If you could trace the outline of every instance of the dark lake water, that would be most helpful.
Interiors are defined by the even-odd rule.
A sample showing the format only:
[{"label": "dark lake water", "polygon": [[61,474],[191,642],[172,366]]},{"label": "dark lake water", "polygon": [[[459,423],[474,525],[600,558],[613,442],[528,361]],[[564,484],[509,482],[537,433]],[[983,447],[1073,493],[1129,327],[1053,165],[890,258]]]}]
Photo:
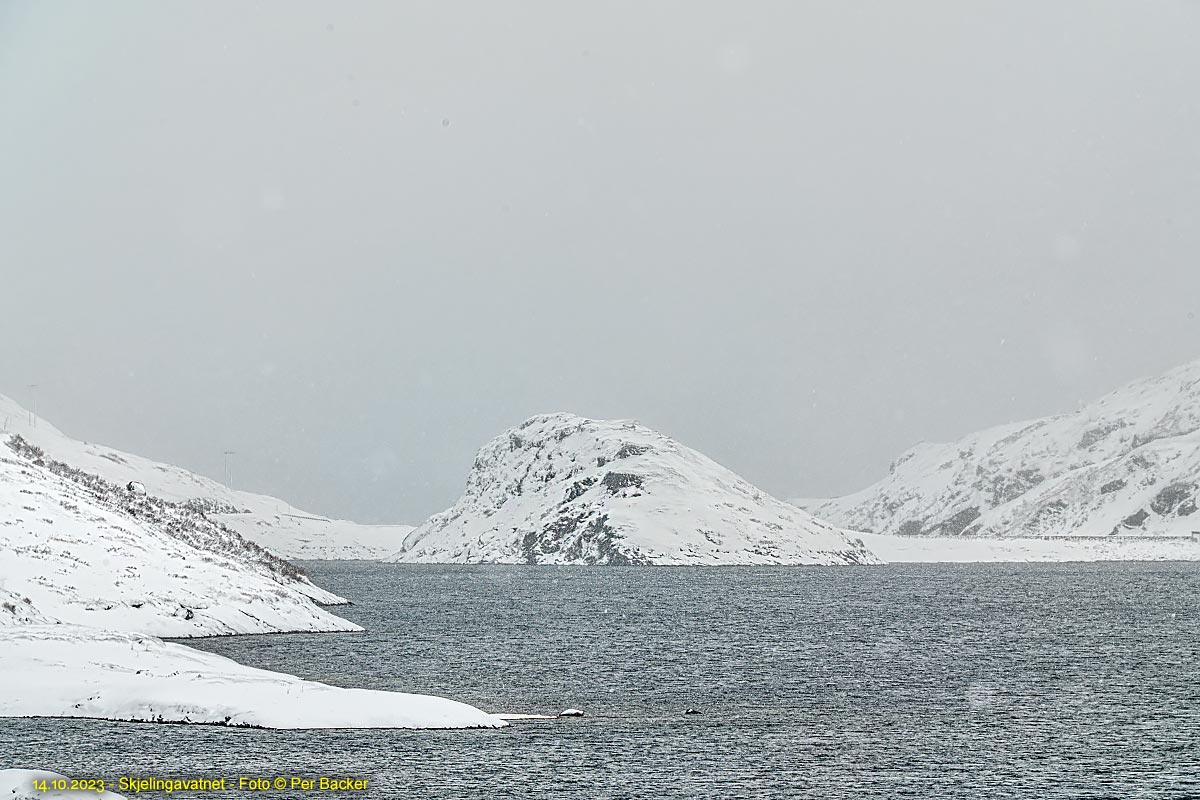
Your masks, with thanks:
[{"label": "dark lake water", "polygon": [[893,565],[868,568],[602,568],[410,566],[322,562],[304,565],[318,583],[357,602],[341,613],[370,629],[365,634],[261,636],[203,640],[194,645],[252,664],[335,684],[442,694],[495,712],[552,713],[573,706],[588,712],[582,719],[520,724],[498,731],[364,731],[290,732],[52,720],[0,720],[0,755],[5,765],[35,765],[81,775],[336,774],[371,778],[370,797],[741,798],[1180,798],[1200,796],[1200,564]]}]

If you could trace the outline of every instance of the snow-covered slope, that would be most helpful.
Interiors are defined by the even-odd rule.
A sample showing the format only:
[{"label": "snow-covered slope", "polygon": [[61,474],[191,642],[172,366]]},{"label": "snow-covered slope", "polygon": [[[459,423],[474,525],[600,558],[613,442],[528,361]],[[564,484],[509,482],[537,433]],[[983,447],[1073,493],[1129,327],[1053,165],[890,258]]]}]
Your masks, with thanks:
[{"label": "snow-covered slope", "polygon": [[193,509],[125,491],[49,459],[16,438],[0,448],[0,626],[51,620],[180,637],[237,633],[359,630],[356,626],[321,609],[312,602],[337,603],[346,601],[312,584],[293,567],[213,523]]},{"label": "snow-covered slope", "polygon": [[32,600],[27,597],[7,590],[0,586],[0,627],[35,624],[48,624],[50,620],[33,607]]},{"label": "snow-covered slope", "polygon": [[207,513],[250,540],[285,558],[306,559],[375,559],[393,551],[414,527],[407,525],[363,525],[341,520],[332,520],[297,509],[277,498],[234,490],[217,482],[182,469],[92,443],[76,441],[64,434],[44,419],[34,419],[29,412],[10,398],[0,394],[0,438],[6,439],[15,432],[45,450],[48,456],[123,486],[132,481],[142,482],[150,495],[174,502],[193,502]]},{"label": "snow-covered slope", "polygon": [[1200,364],[1199,360],[1155,378],[1136,381],[1070,414],[987,429],[950,444],[920,444],[897,459],[884,479],[859,493],[804,506],[815,514],[847,528],[875,533],[993,537],[1089,536],[1187,536],[1200,529],[1196,490],[1200,479]]},{"label": "snow-covered slope", "polygon": [[86,717],[119,720],[204,723],[281,728],[434,728],[503,727],[505,722],[470,706],[442,698],[402,693],[333,687],[284,674],[247,667],[220,656],[139,634],[97,630],[70,625],[12,627],[0,629],[0,673],[5,679],[0,694],[0,716]]},{"label": "snow-covered slope", "polygon": [[[216,521],[224,501],[202,493],[177,492],[168,500],[128,481],[153,486],[154,469],[168,476],[167,485],[178,488],[185,473],[106,451],[102,456],[46,427],[22,426],[57,446],[57,458],[16,434],[10,417],[0,438],[0,677],[0,716],[63,716],[284,727],[500,727],[504,721],[462,704],[436,697],[332,687],[236,664],[221,657],[164,642],[154,637],[297,631],[353,631],[361,629],[314,604],[346,601],[316,586],[293,566]],[[93,473],[60,459],[64,455],[95,467],[101,459],[118,466]],[[11,795],[19,795],[26,774],[5,773]]]},{"label": "snow-covered slope", "polygon": [[568,564],[824,564],[877,563],[877,559],[859,542],[798,509],[773,498],[701,454],[632,421],[594,421],[567,414],[536,416],[485,445],[478,453],[463,496],[455,506],[433,517],[406,538],[402,548],[388,560],[412,562],[477,562]]}]

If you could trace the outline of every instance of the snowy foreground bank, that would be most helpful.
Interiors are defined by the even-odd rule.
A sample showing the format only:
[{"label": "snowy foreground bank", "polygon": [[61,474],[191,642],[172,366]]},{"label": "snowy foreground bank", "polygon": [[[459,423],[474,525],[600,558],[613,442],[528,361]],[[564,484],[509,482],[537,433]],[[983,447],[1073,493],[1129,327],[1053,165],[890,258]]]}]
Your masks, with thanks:
[{"label": "snowy foreground bank", "polygon": [[1200,561],[1200,542],[1149,538],[1133,539],[993,539],[946,537],[915,537],[878,534],[855,533],[869,549],[888,563],[1055,562],[1134,561]]},{"label": "snowy foreground bank", "polygon": [[248,667],[217,655],[135,633],[100,630],[71,625],[25,625],[0,628],[0,673],[6,680],[0,698],[0,717],[78,717],[128,721],[181,722],[276,728],[501,728],[507,723],[466,704],[431,696],[330,686],[289,675]]},{"label": "snowy foreground bank", "polygon": [[[108,791],[98,792],[94,790],[81,791],[61,790],[53,788],[56,781],[65,781],[70,787],[70,780],[67,776],[44,770],[22,769],[0,769],[0,798],[7,800],[75,800],[84,796],[101,800],[124,800],[124,796]],[[34,786],[34,780],[46,782],[47,790],[43,791]]]}]

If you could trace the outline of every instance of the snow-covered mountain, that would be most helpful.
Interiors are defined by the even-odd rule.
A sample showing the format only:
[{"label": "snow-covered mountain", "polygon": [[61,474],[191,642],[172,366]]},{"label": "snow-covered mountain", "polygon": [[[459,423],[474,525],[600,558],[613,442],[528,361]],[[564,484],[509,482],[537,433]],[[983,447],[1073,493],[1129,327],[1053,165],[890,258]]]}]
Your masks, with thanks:
[{"label": "snow-covered mountain", "polygon": [[42,451],[15,435],[0,447],[0,626],[51,621],[141,631],[163,636],[189,636],[240,633],[359,630],[313,603],[342,604],[345,600],[314,585],[293,566],[211,520],[190,506],[132,492],[45,456]]},{"label": "snow-covered mountain", "polygon": [[413,527],[408,525],[364,525],[342,520],[332,520],[295,508],[278,498],[235,490],[176,466],[165,464],[96,444],[73,440],[44,419],[36,418],[10,398],[0,394],[0,439],[7,439],[14,433],[43,449],[50,457],[123,486],[133,481],[143,484],[150,495],[174,502],[187,502],[254,542],[285,558],[306,559],[375,559],[394,551]]},{"label": "snow-covered mountain", "polygon": [[862,492],[835,499],[802,504],[815,514],[850,529],[891,534],[987,537],[1093,536],[1187,536],[1200,529],[1196,490],[1200,479],[1200,364],[1199,360],[1154,378],[1136,381],[1072,413],[987,429],[950,444],[920,444],[895,460],[885,478]]},{"label": "snow-covered mountain", "polygon": [[562,413],[534,417],[497,437],[478,452],[463,495],[453,507],[433,517],[409,535],[391,561],[420,562],[582,564],[827,564],[878,563],[860,541],[848,539],[840,530],[770,496],[703,455],[632,421],[596,421]]}]

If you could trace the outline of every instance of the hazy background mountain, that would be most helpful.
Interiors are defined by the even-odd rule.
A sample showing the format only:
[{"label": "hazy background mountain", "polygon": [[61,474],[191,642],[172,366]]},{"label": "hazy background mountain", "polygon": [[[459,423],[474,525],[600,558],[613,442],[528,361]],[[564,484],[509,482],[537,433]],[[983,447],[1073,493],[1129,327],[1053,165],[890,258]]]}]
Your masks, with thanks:
[{"label": "hazy background mountain", "polygon": [[35,3],[0,3],[0,391],[40,410],[67,432],[222,478],[224,450],[232,450],[233,483],[336,516],[417,521],[457,498],[479,442],[537,412],[567,410],[598,418],[633,417],[684,441],[774,494],[837,495],[864,487],[918,439],[949,440],[991,424],[1056,412],[1197,356],[1200,234],[1200,2],[784,3],[609,3],[588,7],[550,3]]}]

